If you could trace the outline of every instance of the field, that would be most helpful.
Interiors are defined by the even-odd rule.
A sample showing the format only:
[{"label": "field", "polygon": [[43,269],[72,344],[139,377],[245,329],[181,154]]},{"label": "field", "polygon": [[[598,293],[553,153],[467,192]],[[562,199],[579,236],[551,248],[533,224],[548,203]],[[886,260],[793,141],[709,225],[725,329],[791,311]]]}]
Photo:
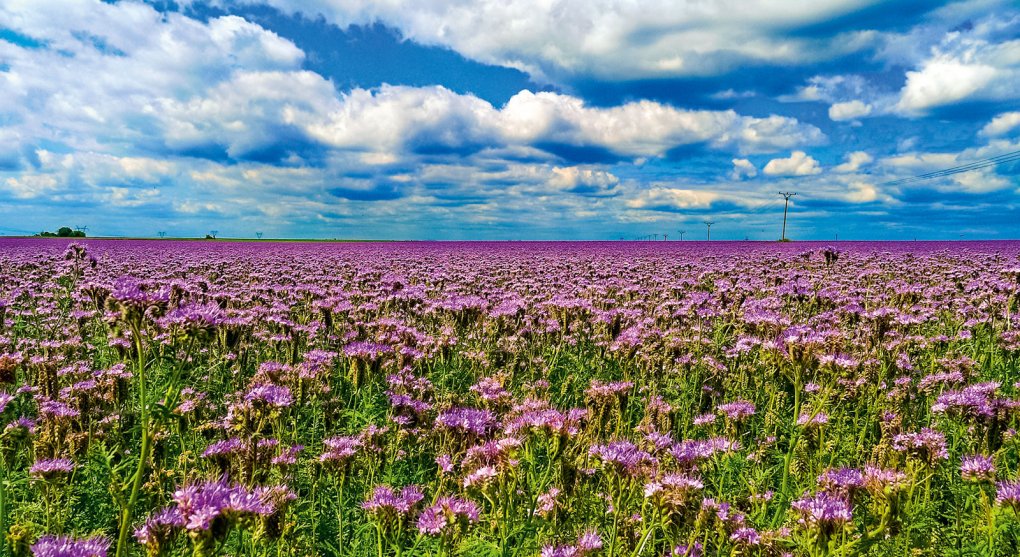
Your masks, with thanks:
[{"label": "field", "polygon": [[445,555],[517,557],[780,555],[1016,555],[1020,547],[1019,331],[1020,243],[678,243],[263,243],[0,239],[0,518],[4,555],[382,556]]}]

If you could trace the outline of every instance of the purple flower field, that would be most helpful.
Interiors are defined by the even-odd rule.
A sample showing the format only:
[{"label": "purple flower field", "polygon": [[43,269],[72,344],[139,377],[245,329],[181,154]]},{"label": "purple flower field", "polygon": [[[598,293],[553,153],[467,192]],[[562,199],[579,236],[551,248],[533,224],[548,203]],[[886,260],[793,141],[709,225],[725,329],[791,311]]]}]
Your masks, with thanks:
[{"label": "purple flower field", "polygon": [[71,556],[183,555],[332,556],[448,555],[512,557],[781,555],[1015,555],[1020,549],[1020,328],[1020,242],[805,243],[697,242],[583,243],[303,243],[0,239],[0,527],[4,555]]}]

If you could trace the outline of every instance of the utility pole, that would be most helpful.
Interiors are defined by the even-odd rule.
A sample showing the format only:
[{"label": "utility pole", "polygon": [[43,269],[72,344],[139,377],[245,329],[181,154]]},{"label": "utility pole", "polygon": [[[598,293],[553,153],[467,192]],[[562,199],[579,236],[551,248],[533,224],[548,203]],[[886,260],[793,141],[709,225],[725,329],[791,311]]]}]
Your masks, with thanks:
[{"label": "utility pole", "polygon": [[710,241],[711,239],[710,233],[711,227],[714,223],[714,221],[704,221],[704,225],[705,223],[707,227],[707,241]]},{"label": "utility pole", "polygon": [[786,241],[785,232],[787,216],[789,201],[792,196],[798,195],[794,192],[777,192],[785,198],[784,214],[781,241]]},{"label": "utility pole", "polygon": [[668,235],[667,233],[663,233],[663,241],[667,241],[668,239]]}]

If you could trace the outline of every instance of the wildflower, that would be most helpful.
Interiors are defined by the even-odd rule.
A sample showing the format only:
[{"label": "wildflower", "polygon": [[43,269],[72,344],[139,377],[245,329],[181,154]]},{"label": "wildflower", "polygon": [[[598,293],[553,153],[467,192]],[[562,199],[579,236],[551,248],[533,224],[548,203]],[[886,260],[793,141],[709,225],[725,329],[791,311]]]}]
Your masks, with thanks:
[{"label": "wildflower", "polygon": [[668,474],[660,479],[646,483],[644,489],[644,496],[653,500],[659,506],[674,511],[682,508],[693,500],[693,494],[704,488],[704,484],[700,479],[682,474]]},{"label": "wildflower", "polygon": [[934,464],[938,460],[948,459],[948,452],[945,437],[942,433],[930,428],[923,428],[919,433],[905,433],[896,435],[893,439],[892,447],[897,451],[910,454],[930,464]]},{"label": "wildflower", "polygon": [[38,460],[30,467],[29,472],[31,476],[41,479],[49,480],[71,474],[74,469],[74,464],[70,459],[60,458],[55,459],[44,459]]},{"label": "wildflower", "polygon": [[262,403],[268,406],[279,408],[289,407],[293,401],[293,397],[290,390],[286,387],[277,385],[267,384],[254,385],[245,396],[245,402],[257,402]]},{"label": "wildflower", "polygon": [[553,487],[538,496],[535,510],[535,514],[547,518],[554,512],[557,506],[557,498],[561,492],[560,488]]},{"label": "wildflower", "polygon": [[141,526],[134,531],[134,536],[138,542],[145,546],[151,554],[161,554],[161,549],[175,532],[184,527],[185,521],[180,511],[174,507],[163,509],[153,514],[146,519]]},{"label": "wildflower", "polygon": [[589,388],[585,390],[585,394],[595,402],[611,402],[618,397],[626,396],[635,385],[631,382],[624,381],[608,382],[604,382],[597,380],[592,380]]},{"label": "wildflower", "polygon": [[716,409],[728,419],[735,422],[739,422],[755,414],[756,409],[753,403],[742,400],[732,402],[718,405]]},{"label": "wildflower", "polygon": [[863,487],[865,479],[864,475],[860,470],[853,468],[828,469],[820,475],[817,480],[820,488],[824,491],[843,495],[847,495],[854,490]]},{"label": "wildflower", "polygon": [[698,542],[694,542],[693,544],[687,545],[677,545],[670,553],[670,557],[701,557],[704,555],[702,543]]},{"label": "wildflower", "polygon": [[994,479],[995,473],[995,469],[991,456],[971,455],[962,458],[960,469],[962,478],[967,481],[976,482],[990,481]]},{"label": "wildflower", "polygon": [[456,530],[478,522],[479,518],[479,509],[477,504],[473,501],[450,496],[439,497],[436,503],[422,512],[418,519],[417,524],[418,529],[421,533],[429,535],[444,535],[452,533]]},{"label": "wildflower", "polygon": [[405,487],[398,493],[388,486],[381,485],[374,488],[370,497],[362,504],[362,508],[382,523],[392,525],[397,521],[408,516],[425,497],[418,486],[410,485]]},{"label": "wildflower", "polygon": [[1020,509],[1020,481],[1004,481],[996,483],[996,496],[995,503],[1001,505],[1007,505],[1015,509]]},{"label": "wildflower", "polygon": [[906,474],[898,470],[884,469],[872,466],[865,466],[862,478],[863,486],[871,495],[876,497],[892,495],[906,488],[908,484],[908,479]]},{"label": "wildflower", "polygon": [[68,536],[43,535],[31,548],[33,557],[106,557],[108,551],[111,544],[109,540],[100,536],[82,539],[78,539]]},{"label": "wildflower", "polygon": [[693,419],[693,425],[698,426],[709,425],[715,422],[717,418],[717,415],[710,413],[705,413],[695,416]]},{"label": "wildflower", "polygon": [[814,413],[806,412],[801,413],[797,420],[796,425],[810,428],[813,427],[819,427],[828,423],[829,421],[829,416],[823,412],[819,411]]},{"label": "wildflower", "polygon": [[363,442],[361,438],[357,436],[342,436],[328,438],[323,440],[324,446],[327,450],[320,455],[319,461],[323,463],[328,463],[341,464],[345,463],[358,454],[363,447]]},{"label": "wildflower", "polygon": [[436,419],[436,425],[442,428],[478,436],[484,436],[495,427],[495,416],[492,411],[472,408],[454,408],[441,412]]},{"label": "wildflower", "polygon": [[749,546],[759,546],[762,540],[760,535],[756,529],[748,527],[743,527],[737,529],[729,538],[738,545]]},{"label": "wildflower", "polygon": [[813,496],[806,496],[792,503],[791,507],[799,516],[798,523],[810,529],[830,534],[840,529],[852,520],[852,516],[850,506],[844,498],[823,492],[820,492]]},{"label": "wildflower", "polygon": [[611,466],[619,473],[627,475],[636,475],[657,461],[651,454],[641,450],[635,445],[628,441],[622,440],[603,445],[592,445],[588,453],[606,464]]}]

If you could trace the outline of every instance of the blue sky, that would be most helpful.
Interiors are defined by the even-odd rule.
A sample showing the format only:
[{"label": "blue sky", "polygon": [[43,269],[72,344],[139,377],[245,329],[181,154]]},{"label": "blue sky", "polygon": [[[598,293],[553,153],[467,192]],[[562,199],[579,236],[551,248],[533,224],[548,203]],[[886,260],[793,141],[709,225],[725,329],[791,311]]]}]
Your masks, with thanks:
[{"label": "blue sky", "polygon": [[5,0],[0,12],[0,235],[87,224],[92,235],[201,235],[211,230],[233,237],[335,237],[397,239],[614,239],[686,231],[685,238],[704,238],[704,220],[713,220],[712,239],[777,239],[784,207],[778,191],[798,191],[791,206],[788,235],[796,239],[1020,238],[1020,162],[923,182],[888,184],[894,180],[1020,150],[1020,5],[1012,0],[866,2],[861,0],[518,0],[229,0],[193,1]]}]

